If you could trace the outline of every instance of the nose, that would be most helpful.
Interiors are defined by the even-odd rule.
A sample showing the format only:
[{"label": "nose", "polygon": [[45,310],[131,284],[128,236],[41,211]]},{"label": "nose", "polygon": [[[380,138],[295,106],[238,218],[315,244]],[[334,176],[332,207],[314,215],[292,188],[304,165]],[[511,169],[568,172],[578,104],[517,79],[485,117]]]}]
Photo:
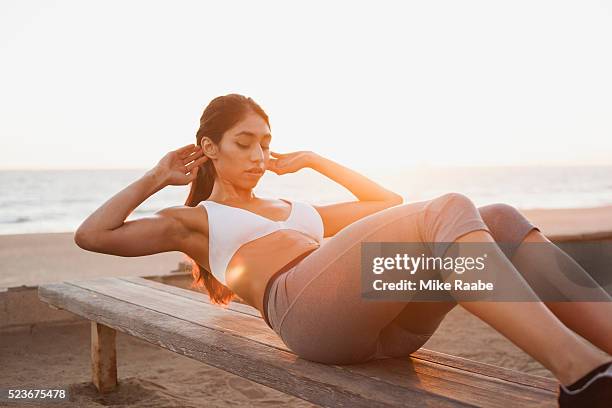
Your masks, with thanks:
[{"label": "nose", "polygon": [[256,163],[263,162],[264,162],[265,156],[263,150],[258,144],[256,148],[252,150],[251,156],[251,160]]}]

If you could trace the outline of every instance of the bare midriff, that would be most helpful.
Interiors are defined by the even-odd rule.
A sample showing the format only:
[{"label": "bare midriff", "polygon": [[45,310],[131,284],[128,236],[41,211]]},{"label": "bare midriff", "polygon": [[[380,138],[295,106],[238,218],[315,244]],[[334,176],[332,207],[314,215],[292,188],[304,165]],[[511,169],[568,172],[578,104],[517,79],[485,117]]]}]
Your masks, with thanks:
[{"label": "bare midriff", "polygon": [[240,247],[233,256],[228,264],[226,275],[227,286],[246,303],[256,308],[263,314],[263,303],[264,291],[270,277],[288,263],[304,253],[320,246],[318,242],[313,238],[296,230],[282,229],[249,242]]}]

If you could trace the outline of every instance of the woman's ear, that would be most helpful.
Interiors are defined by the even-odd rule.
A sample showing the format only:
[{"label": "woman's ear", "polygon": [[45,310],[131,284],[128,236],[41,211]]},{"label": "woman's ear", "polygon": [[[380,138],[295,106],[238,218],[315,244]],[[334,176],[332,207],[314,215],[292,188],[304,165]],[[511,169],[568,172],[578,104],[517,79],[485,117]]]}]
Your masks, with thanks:
[{"label": "woman's ear", "polygon": [[216,158],[217,150],[217,146],[211,139],[207,137],[203,137],[201,140],[200,145],[202,148],[203,153],[210,159],[212,158]]}]

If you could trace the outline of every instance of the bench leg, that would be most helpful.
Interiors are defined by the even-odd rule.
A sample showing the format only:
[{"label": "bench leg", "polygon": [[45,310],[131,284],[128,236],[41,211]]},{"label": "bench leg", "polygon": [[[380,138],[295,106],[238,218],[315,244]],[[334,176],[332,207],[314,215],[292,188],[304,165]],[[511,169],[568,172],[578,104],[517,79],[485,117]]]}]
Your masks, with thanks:
[{"label": "bench leg", "polygon": [[104,393],[109,392],[115,389],[117,385],[116,346],[116,330],[91,320],[91,352],[92,374],[92,381],[100,393]]}]

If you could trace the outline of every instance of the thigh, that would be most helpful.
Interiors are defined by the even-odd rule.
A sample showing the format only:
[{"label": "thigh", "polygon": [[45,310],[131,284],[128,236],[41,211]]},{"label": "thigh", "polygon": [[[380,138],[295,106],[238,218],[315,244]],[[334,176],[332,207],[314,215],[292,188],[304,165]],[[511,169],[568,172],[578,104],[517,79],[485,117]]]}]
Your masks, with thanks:
[{"label": "thigh", "polygon": [[[368,360],[379,350],[379,334],[383,328],[393,321],[406,306],[406,301],[368,301],[361,297],[361,242],[422,242],[422,212],[427,209],[428,200],[392,207],[363,218],[343,229],[327,242],[304,259],[284,277],[283,286],[289,305],[279,321],[278,332],[285,343],[295,352],[305,358],[319,362],[340,364]],[[428,250],[423,246],[422,251]]]},{"label": "thigh", "polygon": [[[422,346],[433,334],[449,311],[451,311],[458,303],[449,294],[448,301],[442,302],[422,302],[418,300],[418,293],[414,300],[408,303],[392,321],[381,330],[379,340],[384,355],[394,357],[407,356]],[[540,230],[514,207],[504,203],[496,203],[478,207],[478,212],[490,231],[492,236],[507,257],[512,260],[515,252],[527,234],[533,229]]]}]

